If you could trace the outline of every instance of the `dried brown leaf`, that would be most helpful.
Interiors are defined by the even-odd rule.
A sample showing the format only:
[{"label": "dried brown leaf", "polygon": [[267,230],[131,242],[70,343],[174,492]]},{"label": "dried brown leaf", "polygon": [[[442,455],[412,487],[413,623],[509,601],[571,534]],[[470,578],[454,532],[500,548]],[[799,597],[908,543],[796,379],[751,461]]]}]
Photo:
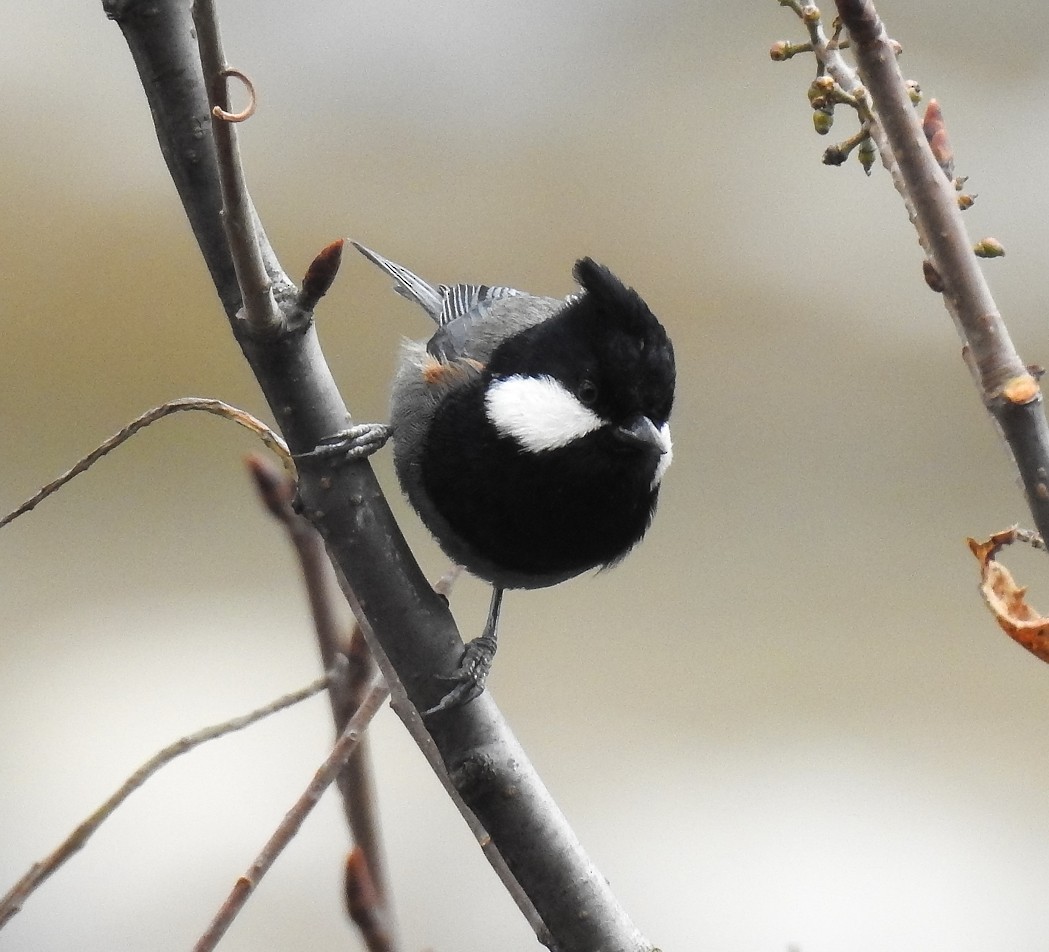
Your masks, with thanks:
[{"label": "dried brown leaf", "polygon": [[981,564],[981,579],[980,592],[1002,630],[1019,644],[1044,661],[1049,663],[1049,619],[1039,614],[1025,599],[1027,588],[1017,585],[1008,569],[997,561],[995,557],[999,549],[1016,541],[1019,537],[1015,528],[996,533],[982,543],[970,538],[968,542],[971,550]]}]

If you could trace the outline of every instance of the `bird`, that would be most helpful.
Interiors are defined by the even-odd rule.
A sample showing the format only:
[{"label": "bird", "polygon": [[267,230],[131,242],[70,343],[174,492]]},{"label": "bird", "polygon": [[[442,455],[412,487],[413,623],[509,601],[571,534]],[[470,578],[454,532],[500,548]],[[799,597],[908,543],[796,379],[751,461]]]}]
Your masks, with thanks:
[{"label": "bird", "polygon": [[357,250],[394,280],[394,290],[426,311],[437,327],[428,341],[405,340],[392,386],[389,424],[361,424],[331,437],[309,455],[342,454],[346,460],[370,455],[392,438],[394,466],[403,494],[449,558],[493,587],[488,616],[482,634],[467,644],[449,690],[427,716],[470,702],[483,692],[497,647],[497,629],[504,590],[547,588],[591,570],[613,567],[643,538],[653,519],[661,483],[673,457],[669,424],[676,382],[673,346],[665,329],[638,293],[588,256],[575,261],[573,273],[580,289],[564,298],[537,296],[508,287],[478,284],[432,285],[411,271],[354,241]]}]

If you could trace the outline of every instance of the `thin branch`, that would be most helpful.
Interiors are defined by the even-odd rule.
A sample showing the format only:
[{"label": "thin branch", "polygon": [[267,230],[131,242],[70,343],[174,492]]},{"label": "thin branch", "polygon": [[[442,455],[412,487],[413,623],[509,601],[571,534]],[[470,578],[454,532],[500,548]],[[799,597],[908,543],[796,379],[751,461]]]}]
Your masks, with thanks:
[{"label": "thin branch", "polygon": [[[320,649],[323,667],[330,668],[338,657],[346,657],[350,652],[351,642],[335,604],[344,602],[338,590],[322,540],[310,523],[297,514],[294,508],[296,482],[289,474],[276,468],[267,458],[253,453],[245,460],[265,508],[282,526],[298,557]],[[352,703],[351,708],[338,729],[339,734],[358,704]]]},{"label": "thin branch", "polygon": [[920,241],[934,267],[945,304],[965,342],[967,360],[977,380],[984,403],[998,423],[1018,467],[1035,524],[1044,538],[1049,532],[1049,431],[1038,383],[1017,354],[966,234],[955,190],[938,163],[915,112],[896,58],[896,51],[871,0],[836,0],[839,14],[850,36],[860,74],[869,92],[896,161]]},{"label": "thin branch", "polygon": [[373,685],[365,701],[351,719],[330,753],[306,789],[286,815],[244,875],[238,879],[229,895],[205,932],[194,946],[194,952],[208,952],[215,947],[260,881],[297,832],[324,792],[349,760],[362,737],[365,729],[389,695],[389,691],[385,684],[377,681]]},{"label": "thin branch", "polygon": [[[337,734],[341,734],[354,713],[364,701],[378,669],[357,624],[349,637],[335,603],[345,604],[323,542],[316,530],[292,509],[296,484],[264,457],[253,455],[247,462],[268,511],[281,523],[298,557],[318,641],[323,666],[330,670],[340,659],[339,676],[331,680],[328,693]],[[367,896],[367,914],[357,923],[372,952],[397,948],[395,919],[382,840],[368,736],[364,736],[337,780],[345,814],[356,849],[352,867],[369,887],[360,894]],[[367,865],[367,870],[361,874],[360,865]]]},{"label": "thin branch", "polygon": [[242,729],[270,715],[302,701],[318,693],[328,685],[330,676],[324,675],[302,688],[274,700],[251,712],[189,734],[170,744],[152,756],[127,778],[119,788],[44,859],[34,864],[0,901],[0,928],[20,910],[27,897],[79,850],[83,847],[105,820],[136,790],[165,765],[204,743]]},{"label": "thin branch", "polygon": [[1016,352],[993,299],[965,229],[955,190],[935,158],[909,95],[892,44],[872,4],[864,0],[839,0],[838,8],[851,37],[859,71],[874,102],[881,124],[894,153],[907,195],[913,207],[920,240],[945,287],[944,295],[962,336],[969,345],[972,361],[978,372],[985,399],[992,399],[1014,378],[1028,373]]},{"label": "thin branch", "polygon": [[254,432],[269,448],[278,454],[287,469],[294,472],[294,464],[284,440],[270,428],[247,412],[218,400],[209,398],[186,397],[173,400],[145,412],[99,445],[79,461],[69,470],[44,486],[28,500],[0,519],[0,529],[33,509],[41,502],[141,430],[166,416],[183,411],[202,411],[223,417]]},{"label": "thin branch", "polygon": [[193,13],[203,73],[211,110],[224,212],[223,220],[243,302],[243,317],[255,334],[275,334],[283,325],[283,318],[275,300],[256,231],[254,209],[247,190],[239,149],[235,123],[230,117],[227,77],[236,74],[225,61],[217,16],[213,0],[193,0]]}]

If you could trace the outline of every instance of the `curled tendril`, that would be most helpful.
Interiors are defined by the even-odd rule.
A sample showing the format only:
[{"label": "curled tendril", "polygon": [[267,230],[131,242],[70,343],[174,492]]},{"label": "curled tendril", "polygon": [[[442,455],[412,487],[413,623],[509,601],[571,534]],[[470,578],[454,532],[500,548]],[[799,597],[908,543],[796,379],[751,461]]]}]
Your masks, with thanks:
[{"label": "curled tendril", "polygon": [[230,67],[226,67],[219,74],[219,78],[227,78],[232,77],[240,80],[247,90],[249,97],[248,105],[242,111],[234,113],[227,111],[216,105],[212,110],[212,114],[215,118],[234,123],[242,122],[250,118],[255,112],[257,104],[257,99],[254,85],[248,76],[240,70]]}]

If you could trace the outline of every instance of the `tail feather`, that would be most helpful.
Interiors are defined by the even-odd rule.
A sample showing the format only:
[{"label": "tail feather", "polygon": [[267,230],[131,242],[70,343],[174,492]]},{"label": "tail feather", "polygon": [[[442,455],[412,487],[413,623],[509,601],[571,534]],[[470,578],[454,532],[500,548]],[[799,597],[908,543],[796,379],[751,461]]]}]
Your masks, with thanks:
[{"label": "tail feather", "polygon": [[420,305],[435,322],[441,323],[442,312],[445,304],[445,292],[434,287],[409,270],[393,262],[355,241],[350,242],[363,255],[394,279],[394,290],[402,296]]},{"label": "tail feather", "polygon": [[522,293],[509,287],[463,284],[451,286],[440,284],[435,288],[407,269],[387,259],[357,242],[351,241],[355,248],[395,280],[394,291],[422,306],[436,323],[442,328],[460,320],[460,334],[475,320],[486,315],[491,302]]}]

